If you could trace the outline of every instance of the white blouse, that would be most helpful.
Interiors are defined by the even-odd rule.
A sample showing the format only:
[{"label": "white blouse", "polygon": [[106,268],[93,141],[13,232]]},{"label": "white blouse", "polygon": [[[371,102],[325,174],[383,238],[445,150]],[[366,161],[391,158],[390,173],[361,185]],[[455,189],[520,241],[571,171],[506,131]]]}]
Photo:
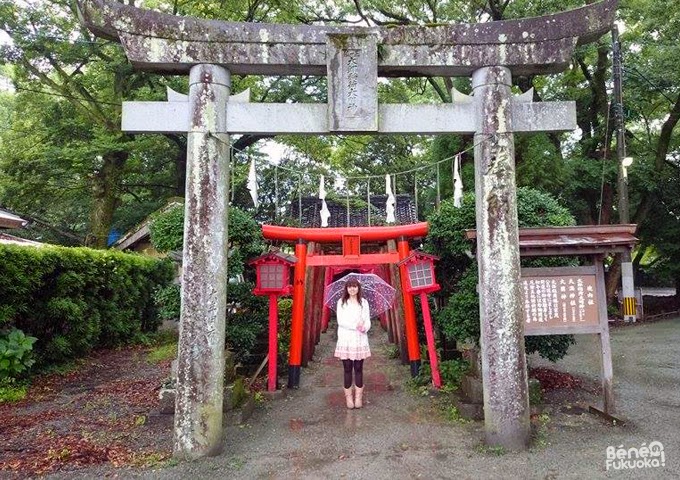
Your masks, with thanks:
[{"label": "white blouse", "polygon": [[354,330],[356,331],[359,323],[363,320],[364,333],[368,331],[371,325],[370,320],[370,313],[368,301],[363,297],[360,305],[350,299],[343,305],[342,298],[338,300],[336,312],[338,324],[341,329]]},{"label": "white blouse", "polygon": [[[370,351],[367,333],[371,326],[369,305],[366,299],[362,299],[361,305],[349,299],[345,305],[340,298],[337,305],[338,339],[335,352],[335,356],[342,359],[360,360],[370,356]],[[361,321],[363,321],[363,332],[356,329]]]}]

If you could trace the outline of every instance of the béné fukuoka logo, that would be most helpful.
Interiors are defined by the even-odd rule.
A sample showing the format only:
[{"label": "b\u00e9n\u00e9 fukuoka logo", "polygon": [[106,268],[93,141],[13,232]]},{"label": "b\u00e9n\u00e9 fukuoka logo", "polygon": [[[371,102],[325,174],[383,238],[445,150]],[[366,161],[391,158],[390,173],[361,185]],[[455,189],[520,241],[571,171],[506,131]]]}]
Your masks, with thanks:
[{"label": "b\u00e9n\u00e9 fukuoka logo", "polygon": [[625,448],[622,444],[617,447],[612,446],[606,447],[606,470],[620,470],[646,468],[661,467],[665,467],[665,456],[663,444],[658,441],[654,441],[647,445],[644,443],[639,447]]}]

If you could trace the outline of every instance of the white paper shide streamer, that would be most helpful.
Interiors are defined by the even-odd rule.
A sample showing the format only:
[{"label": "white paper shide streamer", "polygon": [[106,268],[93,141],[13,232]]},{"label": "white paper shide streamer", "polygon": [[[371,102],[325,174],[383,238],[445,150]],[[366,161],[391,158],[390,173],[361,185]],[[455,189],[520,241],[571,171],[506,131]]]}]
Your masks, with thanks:
[{"label": "white paper shide streamer", "polygon": [[396,201],[391,186],[391,178],[389,174],[385,175],[386,188],[386,193],[387,197],[386,204],[386,223],[396,223],[395,212],[395,205]]},{"label": "white paper shide streamer", "polygon": [[252,158],[251,160],[248,178],[247,184],[247,188],[249,191],[254,204],[255,208],[259,208],[258,194],[258,190],[256,173],[255,158]]},{"label": "white paper shide streamer", "polygon": [[325,200],[326,196],[325,184],[325,180],[322,174],[320,178],[319,193],[319,197],[322,201],[322,207],[320,212],[321,222],[321,227],[328,227],[328,221],[331,215]]},{"label": "white paper shide streamer", "polygon": [[454,200],[454,206],[459,209],[462,205],[463,195],[463,185],[462,180],[460,174],[460,164],[461,160],[460,155],[456,155],[454,162],[454,192],[453,196]]}]

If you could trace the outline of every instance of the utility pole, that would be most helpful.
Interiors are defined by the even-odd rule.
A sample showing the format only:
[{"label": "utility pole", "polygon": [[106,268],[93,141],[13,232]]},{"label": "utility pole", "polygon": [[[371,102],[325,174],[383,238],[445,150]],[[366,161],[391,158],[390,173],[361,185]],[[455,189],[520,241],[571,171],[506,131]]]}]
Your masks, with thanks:
[{"label": "utility pole", "polygon": [[[626,157],[624,116],[622,98],[622,55],[618,29],[615,24],[612,29],[613,65],[614,95],[614,111],[616,128],[618,171],[618,198],[619,224],[630,224],[628,189],[627,167],[631,164],[632,158]],[[631,254],[628,250],[621,254],[621,266],[624,321],[631,322],[636,321],[636,300],[634,292],[634,281]]]}]

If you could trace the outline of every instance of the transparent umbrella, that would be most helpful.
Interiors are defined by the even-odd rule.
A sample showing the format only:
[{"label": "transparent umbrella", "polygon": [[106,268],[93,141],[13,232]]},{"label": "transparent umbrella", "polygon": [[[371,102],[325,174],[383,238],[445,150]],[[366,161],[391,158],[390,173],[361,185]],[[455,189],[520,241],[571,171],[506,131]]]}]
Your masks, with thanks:
[{"label": "transparent umbrella", "polygon": [[370,309],[370,315],[373,317],[379,315],[389,309],[393,303],[396,291],[394,288],[377,275],[373,274],[366,274],[350,273],[340,279],[328,285],[325,290],[324,297],[324,304],[330,308],[336,310],[338,300],[344,295],[345,289],[345,284],[351,279],[357,280],[361,286],[362,296],[368,301]]}]

